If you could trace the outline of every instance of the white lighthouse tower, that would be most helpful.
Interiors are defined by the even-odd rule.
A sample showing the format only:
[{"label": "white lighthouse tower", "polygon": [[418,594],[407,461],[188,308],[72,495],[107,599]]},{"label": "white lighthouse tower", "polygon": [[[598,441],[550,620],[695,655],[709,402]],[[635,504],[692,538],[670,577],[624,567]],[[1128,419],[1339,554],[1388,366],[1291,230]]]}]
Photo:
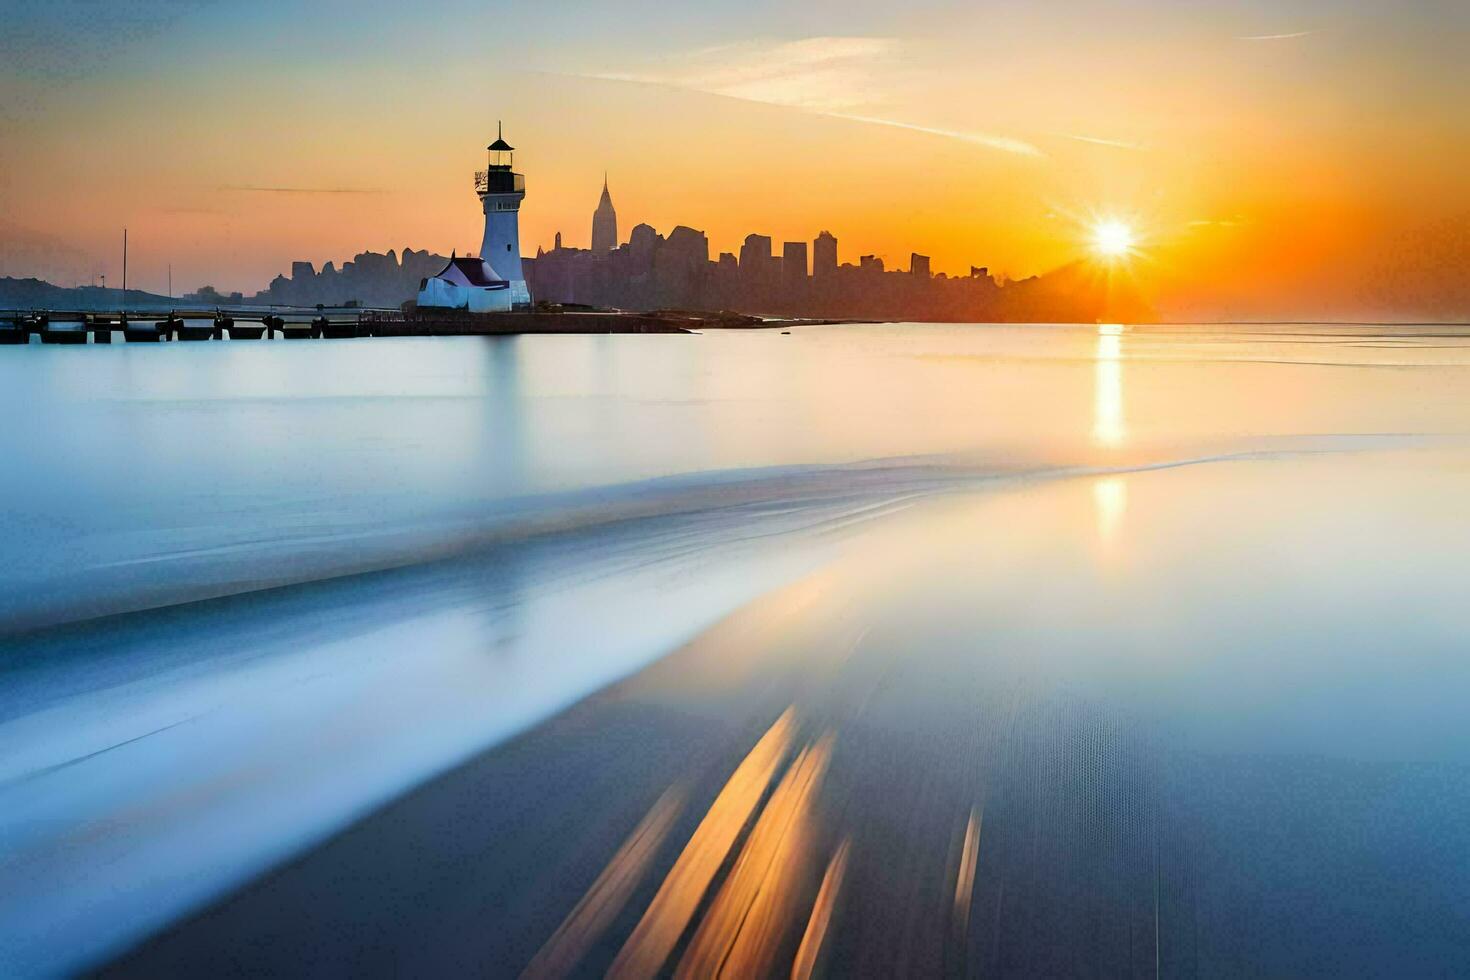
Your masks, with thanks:
[{"label": "white lighthouse tower", "polygon": [[488,146],[488,165],[486,170],[475,172],[475,186],[485,217],[485,228],[480,257],[492,267],[501,278],[509,282],[510,300],[513,307],[528,307],[531,300],[522,267],[518,228],[519,205],[525,196],[524,176],[512,170],[514,148],[504,141],[498,125],[497,140]]}]

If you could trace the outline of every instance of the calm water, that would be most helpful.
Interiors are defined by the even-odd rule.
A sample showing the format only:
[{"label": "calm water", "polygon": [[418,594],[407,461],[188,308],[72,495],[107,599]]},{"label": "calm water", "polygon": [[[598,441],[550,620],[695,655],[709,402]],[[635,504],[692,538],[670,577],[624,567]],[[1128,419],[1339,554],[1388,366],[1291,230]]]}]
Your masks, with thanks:
[{"label": "calm water", "polygon": [[[953,326],[900,325],[701,335],[17,348],[0,353],[0,509],[0,973],[60,973],[134,951],[120,971],[263,969],[520,973],[691,970],[1015,974],[1452,974],[1470,972],[1470,750],[1467,574],[1470,570],[1470,336],[1450,328]],[[238,889],[302,853],[288,871]]]}]

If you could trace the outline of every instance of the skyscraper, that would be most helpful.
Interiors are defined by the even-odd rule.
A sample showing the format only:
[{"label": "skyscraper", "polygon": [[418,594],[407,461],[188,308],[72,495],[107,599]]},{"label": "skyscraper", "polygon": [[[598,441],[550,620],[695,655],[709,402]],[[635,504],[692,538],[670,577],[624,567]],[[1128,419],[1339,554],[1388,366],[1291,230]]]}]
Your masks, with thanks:
[{"label": "skyscraper", "polygon": [[830,275],[835,274],[838,264],[837,255],[837,239],[830,232],[823,230],[813,242],[812,265],[812,275],[816,278],[823,278]]},{"label": "skyscraper", "polygon": [[641,223],[633,227],[630,236],[630,253],[636,272],[646,272],[652,268],[655,256],[664,240],[650,224]]},{"label": "skyscraper", "polygon": [[741,280],[747,290],[759,291],[774,287],[774,270],[775,262],[772,255],[772,241],[769,236],[750,234],[745,239],[739,254],[739,265]]},{"label": "skyscraper", "polygon": [[783,243],[782,262],[782,270],[783,288],[788,298],[799,298],[803,293],[808,275],[807,246],[805,241]]},{"label": "skyscraper", "polygon": [[599,203],[593,215],[591,242],[591,249],[595,255],[603,255],[618,247],[618,238],[616,213],[611,199],[605,174],[604,185]]},{"label": "skyscraper", "polygon": [[745,239],[740,251],[739,259],[741,268],[747,275],[758,276],[764,273],[765,267],[769,265],[772,257],[772,241],[770,237],[751,233]]}]

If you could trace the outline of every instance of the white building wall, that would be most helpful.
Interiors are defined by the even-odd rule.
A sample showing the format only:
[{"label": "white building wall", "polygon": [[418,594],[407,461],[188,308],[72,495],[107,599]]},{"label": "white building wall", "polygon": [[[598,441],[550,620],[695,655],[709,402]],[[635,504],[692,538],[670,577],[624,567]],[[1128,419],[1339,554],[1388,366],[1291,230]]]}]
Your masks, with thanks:
[{"label": "white building wall", "polygon": [[510,285],[510,303],[518,305],[531,303],[522,267],[518,228],[518,209],[524,193],[511,194],[487,194],[482,197],[485,219],[485,230],[480,254]]},{"label": "white building wall", "polygon": [[472,312],[509,312],[512,308],[512,288],[473,288],[466,291],[468,295],[468,309]]},{"label": "white building wall", "polygon": [[419,308],[446,309],[461,309],[473,312],[509,312],[512,308],[512,289],[505,287],[492,288],[459,286],[440,278],[435,277],[427,280],[423,289],[419,291],[416,302]]},{"label": "white building wall", "polygon": [[418,308],[427,308],[465,309],[468,301],[468,290],[456,286],[440,278],[432,277],[427,279],[416,300]]}]

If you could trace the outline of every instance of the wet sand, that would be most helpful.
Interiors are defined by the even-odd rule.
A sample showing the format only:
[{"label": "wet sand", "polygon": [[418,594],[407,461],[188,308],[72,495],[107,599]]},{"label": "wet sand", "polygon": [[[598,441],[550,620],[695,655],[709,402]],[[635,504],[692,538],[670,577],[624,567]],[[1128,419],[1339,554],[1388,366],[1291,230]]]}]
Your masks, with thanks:
[{"label": "wet sand", "polygon": [[[1470,836],[1455,816],[1470,799],[1462,746],[1438,752],[1415,742],[1437,722],[1418,681],[1396,679],[1393,655],[1353,645],[1365,620],[1426,650],[1435,645],[1394,606],[1418,576],[1375,571],[1384,597],[1330,623],[1316,606],[1340,601],[1345,578],[1271,573],[1294,538],[1259,517],[1262,499],[1297,505],[1304,487],[1362,472],[1363,454],[1351,451],[1052,482],[930,502],[853,539],[831,563],[746,605],[668,657],[392,803],[295,861],[145,943],[101,972],[117,976],[250,974],[567,976],[728,975],[1317,975],[1460,972],[1470,966],[1470,934],[1453,913],[1470,883]],[[1426,492],[1455,480],[1457,454],[1376,451],[1366,461],[1417,474],[1338,497],[1334,519],[1359,520],[1408,483]],[[1264,626],[1227,625],[1246,581],[1272,597],[1255,608]],[[1235,556],[1201,568],[1191,549],[1220,535],[1237,541]],[[1344,674],[1375,678],[1379,706],[1342,687]],[[1274,621],[1276,608],[1305,613],[1297,624]],[[1453,684],[1467,673],[1457,665],[1438,679]],[[1418,712],[1381,707],[1417,699]]]}]

